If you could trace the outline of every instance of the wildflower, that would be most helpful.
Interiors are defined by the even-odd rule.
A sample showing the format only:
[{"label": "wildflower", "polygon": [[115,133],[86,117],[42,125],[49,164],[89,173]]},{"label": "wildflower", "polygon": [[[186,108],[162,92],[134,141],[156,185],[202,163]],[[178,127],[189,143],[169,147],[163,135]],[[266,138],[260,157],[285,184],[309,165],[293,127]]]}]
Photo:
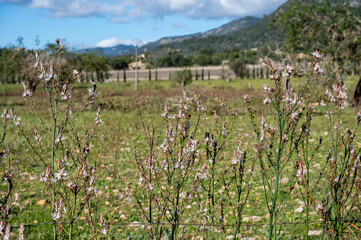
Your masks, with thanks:
[{"label": "wildflower", "polygon": [[320,203],[316,206],[316,209],[319,211],[323,211],[324,210],[324,206]]},{"label": "wildflower", "polygon": [[41,141],[42,139],[38,131],[37,126],[36,128],[35,126],[34,131],[35,136],[34,137],[40,147],[42,146],[42,142]]},{"label": "wildflower", "polygon": [[55,143],[58,143],[66,139],[66,137],[62,136],[61,132],[59,136],[56,140],[55,138]]},{"label": "wildflower", "polygon": [[343,84],[337,83],[333,85],[333,91],[335,92],[335,96],[340,107],[342,110],[344,107],[344,100],[348,98],[347,95],[346,90],[346,86]]},{"label": "wildflower", "polygon": [[33,94],[32,93],[27,87],[24,81],[23,84],[22,82],[24,89],[24,93],[23,91],[22,97],[26,99],[27,98],[31,97]]},{"label": "wildflower", "polygon": [[3,113],[1,116],[1,118],[4,118],[5,120],[6,121],[12,118],[11,117],[11,116],[8,112],[8,108],[4,108]]},{"label": "wildflower", "polygon": [[343,121],[337,121],[336,123],[335,121],[334,128],[335,129],[337,129],[341,126],[342,122]]},{"label": "wildflower", "polygon": [[9,240],[10,239],[11,231],[11,225],[9,225],[11,224],[7,225],[5,230],[5,234],[3,238],[5,240]]},{"label": "wildflower", "polygon": [[66,178],[68,177],[68,175],[67,171],[63,168],[62,169],[58,171],[58,172],[54,174],[55,178],[58,178],[56,179],[60,180],[63,178],[61,177]]},{"label": "wildflower", "polygon": [[39,77],[40,78],[44,80],[45,82],[49,82],[53,77],[56,78],[58,77],[55,75],[54,76],[51,74],[43,72]]},{"label": "wildflower", "polygon": [[271,101],[269,98],[265,98],[263,102],[264,105],[267,105],[272,102]]},{"label": "wildflower", "polygon": [[68,210],[64,207],[63,198],[60,198],[60,200],[55,202],[54,205],[54,211],[52,215],[52,219],[55,221],[60,220],[64,216],[67,211]]},{"label": "wildflower", "polygon": [[294,121],[296,123],[298,119],[298,114],[299,113],[295,112],[291,114],[292,121]]},{"label": "wildflower", "polygon": [[99,105],[97,113],[95,120],[95,124],[97,125],[101,125],[103,122],[101,118],[100,119],[101,109]]},{"label": "wildflower", "polygon": [[105,235],[109,234],[107,232],[108,225],[105,221],[104,215],[102,212],[100,215],[100,226],[102,226],[102,230],[101,228],[100,233]]},{"label": "wildflower", "polygon": [[361,112],[360,110],[357,114],[356,119],[359,121],[361,121]]},{"label": "wildflower", "polygon": [[298,165],[297,174],[296,172],[296,177],[300,179],[302,182],[304,179],[304,175],[306,172],[304,169],[304,164],[302,160]]},{"label": "wildflower", "polygon": [[231,163],[235,165],[241,163],[243,160],[243,151],[240,150],[240,145],[237,150],[234,150],[233,158],[231,162]]},{"label": "wildflower", "polygon": [[284,70],[284,75],[289,78],[292,72],[295,71],[295,67],[288,64],[287,65]]},{"label": "wildflower", "polygon": [[321,68],[319,63],[317,62],[314,67],[314,72],[317,74],[323,74],[324,72],[325,71]]},{"label": "wildflower", "polygon": [[270,126],[268,130],[268,131],[272,136],[276,133],[277,129],[278,128],[272,127]]},{"label": "wildflower", "polygon": [[24,223],[22,223],[20,224],[19,235],[19,240],[25,240],[24,234],[25,228],[25,227]]},{"label": "wildflower", "polygon": [[268,93],[268,91],[269,93],[271,89],[270,88],[268,84],[264,84],[263,87],[264,91]]},{"label": "wildflower", "polygon": [[0,151],[0,158],[1,158],[5,159],[8,155],[6,151],[5,150],[1,150],[3,151]]},{"label": "wildflower", "polygon": [[290,72],[295,71],[295,67],[294,66],[290,66],[288,63],[286,67],[285,68],[285,69],[287,73],[292,73]]},{"label": "wildflower", "polygon": [[325,102],[323,101],[325,100],[321,100],[320,105],[322,106],[326,106]]},{"label": "wildflower", "polygon": [[273,75],[274,74],[270,75],[270,80],[276,80],[280,78],[280,77],[278,73],[276,73]]},{"label": "wildflower", "polygon": [[163,118],[168,119],[168,105],[165,105],[164,109],[164,113],[162,115]]},{"label": "wildflower", "polygon": [[63,85],[63,90],[60,94],[62,95],[62,100],[66,100],[70,98],[71,98],[71,94],[69,90],[68,89],[68,85],[66,84]]},{"label": "wildflower", "polygon": [[311,53],[311,54],[316,60],[320,60],[322,58],[322,54],[318,51],[317,50]]},{"label": "wildflower", "polygon": [[262,149],[263,151],[263,146],[259,144],[255,143],[254,142],[253,148],[256,153],[261,153]]},{"label": "wildflower", "polygon": [[244,100],[246,103],[250,103],[250,99],[248,95],[246,95],[244,96]]},{"label": "wildflower", "polygon": [[89,89],[88,95],[88,99],[90,100],[94,100],[95,96],[96,98],[98,94],[97,95],[96,88],[97,87],[97,83],[96,80],[93,84],[92,88]]},{"label": "wildflower", "polygon": [[223,128],[222,135],[225,139],[228,135],[229,133],[230,132],[226,131],[226,125],[227,124],[223,123]]},{"label": "wildflower", "polygon": [[69,182],[67,185],[67,188],[68,186],[69,190],[74,191],[76,188],[76,184],[72,183],[74,182]]},{"label": "wildflower", "polygon": [[327,95],[328,95],[329,98],[331,102],[336,101],[332,93],[327,89],[325,93]]},{"label": "wildflower", "polygon": [[262,141],[266,139],[266,130],[267,124],[265,122],[265,118],[263,114],[262,116],[262,120],[260,135],[260,141]]}]

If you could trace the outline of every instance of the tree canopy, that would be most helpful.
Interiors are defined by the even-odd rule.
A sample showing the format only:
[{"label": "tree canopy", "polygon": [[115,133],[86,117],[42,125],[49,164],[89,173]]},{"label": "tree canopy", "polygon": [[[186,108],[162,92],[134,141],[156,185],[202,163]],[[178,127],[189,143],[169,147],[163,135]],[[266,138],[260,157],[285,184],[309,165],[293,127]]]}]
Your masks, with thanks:
[{"label": "tree canopy", "polygon": [[[310,52],[318,49],[334,63],[336,63],[337,69],[332,69],[342,73],[346,72],[357,64],[359,71],[361,67],[361,52],[358,47],[361,46],[361,29],[360,8],[361,4],[359,1],[349,2],[339,1],[341,2],[327,2],[305,1],[295,0],[289,7],[277,15],[276,24],[283,27],[287,35],[286,45],[289,51],[306,51]],[[354,99],[358,105],[358,100],[361,96],[355,93]],[[358,86],[361,91],[361,78]]]}]

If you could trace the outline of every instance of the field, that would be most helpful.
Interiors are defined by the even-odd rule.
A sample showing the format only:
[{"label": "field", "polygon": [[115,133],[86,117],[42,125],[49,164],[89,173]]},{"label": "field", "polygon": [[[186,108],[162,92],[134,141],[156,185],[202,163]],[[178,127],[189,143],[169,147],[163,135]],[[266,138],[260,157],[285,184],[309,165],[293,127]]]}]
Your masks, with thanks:
[{"label": "field", "polygon": [[[174,192],[176,181],[170,185],[164,180],[166,175],[158,175],[159,181],[154,180],[152,187],[143,182],[139,182],[140,172],[148,173],[147,160],[153,150],[159,164],[169,156],[163,153],[162,143],[166,136],[167,123],[162,115],[167,104],[169,117],[178,113],[182,93],[180,85],[169,81],[139,82],[138,91],[134,91],[134,82],[101,84],[97,86],[98,97],[74,120],[74,124],[64,130],[65,138],[55,155],[55,169],[61,168],[56,165],[59,159],[63,159],[67,148],[71,148],[72,154],[76,155],[76,140],[71,138],[74,127],[79,138],[85,141],[86,130],[91,129],[100,105],[102,124],[98,127],[90,144],[86,159],[94,168],[96,195],[86,202],[90,205],[78,206],[79,214],[73,222],[72,239],[91,239],[97,233],[99,239],[146,239],[156,232],[155,228],[162,229],[162,238],[174,237],[170,219],[175,213],[160,207],[172,203],[171,196],[176,197],[182,210],[177,213],[177,239],[230,239],[234,236],[245,239],[267,239],[271,215],[264,194],[272,194],[274,183],[279,182],[278,212],[274,230],[279,239],[306,239],[331,239],[335,238],[332,218],[329,223],[324,221],[328,215],[317,207],[326,199],[330,199],[331,177],[328,156],[334,130],[325,116],[333,104],[324,93],[326,89],[316,85],[316,93],[305,98],[313,112],[306,143],[298,143],[303,148],[296,151],[278,175],[272,175],[271,165],[261,166],[261,162],[265,163],[266,155],[260,159],[254,149],[259,137],[251,123],[249,106],[243,97],[247,94],[251,99],[252,114],[258,130],[262,125],[262,114],[269,125],[277,126],[277,120],[272,110],[263,104],[265,96],[264,83],[273,86],[274,82],[267,79],[235,79],[228,82],[221,80],[197,80],[187,87],[187,97],[184,101],[189,109],[192,136],[175,148],[178,152],[187,146],[189,140],[200,140],[196,151],[191,153],[197,155],[188,169],[177,172],[185,181],[178,193],[161,198],[169,192]],[[51,166],[52,140],[33,110],[30,103],[21,97],[24,90],[21,85],[0,85],[0,105],[9,109],[13,107],[23,126],[23,133],[9,120],[5,139],[0,150],[9,150],[9,156],[0,160],[1,173],[10,166],[14,174],[15,187],[10,205],[11,213],[12,239],[17,239],[20,224],[24,222],[26,239],[52,239],[54,234],[52,215],[54,204],[51,187],[38,180],[46,168],[23,135],[27,136],[33,147],[43,153],[45,165]],[[356,181],[361,177],[356,169],[354,185],[345,187],[345,191],[353,188],[342,208],[342,217],[351,221],[340,221],[342,226],[335,225],[341,232],[340,239],[360,239],[360,195],[353,196],[360,184]],[[38,113],[47,128],[52,129],[47,92],[39,86],[31,100],[37,103]],[[90,84],[75,84],[71,100],[75,111],[80,109],[81,103],[87,101]],[[358,110],[347,105],[341,114],[342,124],[342,134],[356,125]],[[70,210],[60,217],[56,231],[59,238],[69,239]],[[235,180],[232,175],[234,152],[238,147],[241,140],[243,153],[240,179]],[[313,193],[306,194],[302,179],[296,175],[304,155],[310,160],[306,178]],[[211,132],[221,147],[213,161],[208,153],[211,148],[205,140],[205,132]],[[153,205],[154,210],[151,214],[154,226],[143,222],[150,211],[148,204],[151,200],[158,196],[160,202]],[[347,93],[350,99],[357,82],[357,77],[351,76],[346,79]],[[290,85],[299,92],[306,82],[307,78],[293,78]],[[43,145],[40,151],[33,136],[35,125],[39,130]],[[353,144],[358,155],[361,145],[359,131],[356,131]],[[200,99],[204,108],[197,126],[197,103]],[[8,183],[3,180],[0,186],[1,198],[7,194]],[[244,188],[239,200],[235,200],[237,193],[237,180]],[[76,174],[78,165],[67,167],[69,175]],[[206,173],[208,177],[195,181],[196,173]],[[269,176],[271,190],[264,183],[264,176]],[[154,139],[147,134],[152,133],[152,125],[156,131]],[[56,199],[67,191],[59,189]],[[102,226],[101,212],[108,224]],[[59,107],[59,114],[67,109],[65,105]],[[301,122],[294,131],[300,132]],[[154,140],[154,147],[150,148],[149,143]],[[237,223],[241,227],[235,235]],[[89,221],[95,223],[95,232]],[[319,138],[324,139],[319,147]],[[242,207],[242,212],[237,212],[238,207]],[[303,115],[301,121],[308,121]],[[101,234],[104,228],[108,234]],[[310,148],[306,155],[305,147]],[[322,107],[321,101],[327,105]],[[180,198],[180,194],[187,195]]]}]

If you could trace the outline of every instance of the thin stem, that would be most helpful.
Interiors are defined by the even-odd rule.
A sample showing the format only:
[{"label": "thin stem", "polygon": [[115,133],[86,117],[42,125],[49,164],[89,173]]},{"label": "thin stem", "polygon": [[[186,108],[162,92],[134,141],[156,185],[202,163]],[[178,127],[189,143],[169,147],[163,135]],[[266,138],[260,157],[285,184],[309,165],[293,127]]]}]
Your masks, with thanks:
[{"label": "thin stem", "polygon": [[73,239],[72,238],[72,234],[74,219],[74,215],[76,207],[77,197],[77,192],[76,192],[77,190],[75,189],[73,204],[72,208],[71,217],[71,222],[70,229],[69,240]]},{"label": "thin stem", "polygon": [[[57,101],[55,101],[55,105],[53,115],[54,124],[53,129],[52,148],[52,158],[51,162],[52,166],[52,177],[54,176],[55,168],[55,157],[56,147],[55,140],[56,136],[57,120]],[[55,192],[54,190],[55,186],[55,182],[53,183],[52,194],[52,209],[54,214],[55,208],[54,209],[55,200]],[[57,238],[57,235],[56,222],[57,221],[53,220],[53,234],[54,240],[58,239]]]}]

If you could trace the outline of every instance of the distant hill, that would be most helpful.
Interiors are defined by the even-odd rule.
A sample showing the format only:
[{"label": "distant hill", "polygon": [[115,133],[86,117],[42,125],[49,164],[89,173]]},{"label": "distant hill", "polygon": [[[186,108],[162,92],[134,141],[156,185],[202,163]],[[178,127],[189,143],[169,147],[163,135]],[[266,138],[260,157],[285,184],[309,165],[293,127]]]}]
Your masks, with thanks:
[{"label": "distant hill", "polygon": [[[231,49],[235,48],[244,49],[258,48],[267,45],[272,45],[285,41],[285,34],[279,29],[271,29],[270,25],[275,16],[275,14],[290,5],[290,1],[288,1],[271,14],[262,18],[257,21],[253,20],[252,24],[249,25],[234,31],[229,31],[228,34],[215,34],[200,38],[189,38],[176,42],[170,42],[165,44],[159,45],[156,49],[152,49],[153,55],[161,55],[170,51],[178,51],[188,55],[196,54],[198,52],[203,49],[210,49],[214,52],[219,52],[225,49]],[[220,33],[228,31],[226,29],[237,22],[234,21],[217,29]],[[146,44],[143,48],[147,48]],[[241,21],[242,19],[236,20]]]},{"label": "distant hill", "polygon": [[102,48],[100,47],[92,48],[77,50],[78,53],[87,53],[95,51],[102,55],[109,56],[109,57],[114,56],[129,54],[134,54],[135,50],[135,46],[131,45],[128,45],[120,44],[113,47],[108,47]]},{"label": "distant hill", "polygon": [[149,43],[145,45],[140,48],[140,52],[144,52],[151,51],[160,46],[168,44],[180,43],[186,40],[191,40],[205,38],[215,36],[225,36],[241,30],[257,23],[260,19],[260,18],[248,16],[249,17],[244,17],[230,22],[219,27],[214,29],[212,29],[203,33],[197,33],[188,35],[172,37],[168,37],[162,38],[158,41]]},{"label": "distant hill", "polygon": [[[139,53],[143,53],[149,51],[151,51],[158,47],[166,44],[177,43],[181,42],[188,39],[195,39],[204,38],[212,36],[225,36],[230,34],[253,25],[258,22],[260,18],[248,16],[248,17],[241,18],[230,22],[230,23],[225,24],[220,27],[207,31],[203,33],[197,33],[188,35],[171,37],[164,37],[157,41],[149,43],[139,48]],[[132,45],[127,45],[121,44],[113,47],[101,48],[99,47],[95,48],[91,48],[79,50],[76,52],[83,53],[95,51],[99,51],[99,54],[110,56],[114,56],[128,54],[134,54],[135,47]]]}]

